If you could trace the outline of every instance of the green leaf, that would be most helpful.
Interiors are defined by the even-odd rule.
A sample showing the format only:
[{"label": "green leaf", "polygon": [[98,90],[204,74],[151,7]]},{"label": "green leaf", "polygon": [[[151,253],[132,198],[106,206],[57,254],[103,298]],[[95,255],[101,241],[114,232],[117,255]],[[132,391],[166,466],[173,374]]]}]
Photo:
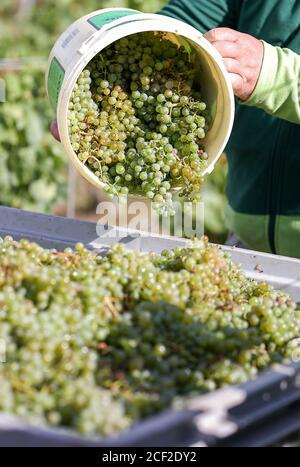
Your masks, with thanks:
[{"label": "green leaf", "polygon": [[188,53],[190,59],[190,57],[192,52],[192,48],[190,44],[187,40],[182,37],[181,36],[179,40],[180,44],[181,45],[182,45],[187,53]]},{"label": "green leaf", "polygon": [[36,181],[31,184],[29,190],[30,194],[32,197],[36,202],[46,204],[52,201],[56,196],[57,192],[57,188],[55,184],[53,183],[47,183],[45,180],[41,179]]}]

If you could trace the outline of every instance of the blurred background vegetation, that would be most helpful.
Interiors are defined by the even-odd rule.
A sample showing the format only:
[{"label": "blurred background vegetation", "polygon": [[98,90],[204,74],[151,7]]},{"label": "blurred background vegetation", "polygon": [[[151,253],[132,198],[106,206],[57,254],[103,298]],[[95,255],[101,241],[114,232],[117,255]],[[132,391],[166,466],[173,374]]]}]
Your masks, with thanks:
[{"label": "blurred background vegetation", "polygon": [[[62,214],[66,213],[67,182],[67,160],[60,145],[54,141],[49,132],[49,127],[53,114],[46,98],[44,76],[48,55],[57,37],[72,21],[89,12],[102,8],[121,6],[154,13],[167,2],[164,0],[1,0],[0,7],[0,78],[4,79],[6,88],[6,102],[0,104],[0,204],[20,208]],[[205,204],[205,230],[212,241],[223,242],[226,236],[223,213],[226,202],[225,190],[227,169],[226,159],[223,157],[213,173],[207,178],[203,190],[203,197]],[[101,198],[101,194],[79,176],[77,180],[78,200],[77,217],[90,218],[95,212],[95,205]]]}]

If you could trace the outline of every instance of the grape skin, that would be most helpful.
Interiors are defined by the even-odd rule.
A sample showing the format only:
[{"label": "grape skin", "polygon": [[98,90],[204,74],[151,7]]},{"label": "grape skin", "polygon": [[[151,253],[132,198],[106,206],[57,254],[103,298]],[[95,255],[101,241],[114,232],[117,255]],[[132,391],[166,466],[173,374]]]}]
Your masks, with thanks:
[{"label": "grape skin", "polygon": [[300,312],[287,294],[274,290],[271,286],[248,279],[240,269],[233,264],[228,254],[209,244],[206,238],[192,242],[186,247],[163,252],[159,255],[153,253],[129,252],[122,244],[113,246],[106,257],[101,257],[78,244],[74,250],[69,248],[62,252],[48,250],[26,240],[16,241],[7,236],[0,244],[0,339],[4,340],[7,348],[6,363],[0,366],[0,410],[13,413],[36,425],[62,425],[86,434],[109,435],[126,429],[138,420],[174,405],[182,404],[185,398],[207,392],[226,385],[242,383],[254,377],[263,369],[276,362],[287,362],[292,356],[300,331]]},{"label": "grape skin", "polygon": [[[209,129],[209,114],[199,92],[194,90],[195,67],[192,59],[183,47],[178,47],[161,34],[147,33],[134,34],[115,42],[95,56],[78,78],[69,103],[68,121],[70,141],[80,161],[86,165],[100,180],[106,184],[108,193],[112,196],[124,195],[124,186],[128,194],[142,194],[152,199],[156,197],[160,213],[170,213],[172,209],[172,199],[166,196],[172,188],[181,187],[181,195],[192,201],[199,200],[199,187],[202,182],[202,172],[207,166],[207,155],[202,141]],[[162,162],[162,169],[155,179],[151,178],[152,163]],[[161,188],[163,181],[168,181],[171,187],[165,192]],[[143,171],[137,161],[141,160],[143,164]],[[129,174],[131,179],[125,177]]]}]

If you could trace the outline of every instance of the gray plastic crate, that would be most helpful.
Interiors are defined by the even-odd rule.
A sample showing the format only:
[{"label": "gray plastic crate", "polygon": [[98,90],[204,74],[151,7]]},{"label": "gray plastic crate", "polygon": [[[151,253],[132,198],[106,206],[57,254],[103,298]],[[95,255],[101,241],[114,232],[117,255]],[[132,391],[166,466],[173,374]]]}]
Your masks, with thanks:
[{"label": "gray plastic crate", "polygon": [[[25,238],[35,241],[45,247],[61,249],[72,246],[77,242],[82,242],[89,248],[95,249],[105,253],[106,249],[117,241],[125,244],[130,249],[140,249],[144,251],[150,251],[159,252],[167,248],[172,248],[185,245],[188,241],[182,238],[149,234],[143,235],[138,231],[81,221],[23,211],[4,207],[0,207],[0,236],[11,235],[16,239]],[[240,263],[243,269],[249,277],[262,281],[266,281],[279,289],[291,294],[294,300],[300,301],[300,260],[234,248],[222,246],[221,248],[230,252],[233,260]]]},{"label": "gray plastic crate", "polygon": [[[295,413],[300,413],[300,407],[291,410],[291,404],[300,403],[300,363],[287,366],[279,366],[261,375],[255,380],[240,386],[228,388],[199,397],[187,403],[186,410],[179,412],[167,411],[138,424],[125,433],[116,437],[105,439],[84,437],[65,429],[37,428],[22,423],[15,417],[4,414],[0,415],[0,446],[97,446],[101,447],[126,446],[199,446],[249,443],[253,445],[261,445],[250,430],[261,430],[261,440],[265,439],[265,444],[278,441],[282,432],[285,436],[300,427],[300,417],[295,417]],[[164,249],[185,245],[187,241],[180,238],[155,235],[143,235],[139,232],[91,223],[0,207],[0,236],[11,235],[16,239],[25,238],[36,242],[45,247],[62,249],[81,241],[89,248],[105,253],[108,247],[117,241],[126,244],[127,248],[159,252]],[[227,247],[221,247],[231,252],[233,260],[239,262],[248,276],[274,284],[277,288],[289,292],[296,301],[300,301],[300,261],[292,259]],[[275,433],[271,426],[278,426],[282,427]]]}]

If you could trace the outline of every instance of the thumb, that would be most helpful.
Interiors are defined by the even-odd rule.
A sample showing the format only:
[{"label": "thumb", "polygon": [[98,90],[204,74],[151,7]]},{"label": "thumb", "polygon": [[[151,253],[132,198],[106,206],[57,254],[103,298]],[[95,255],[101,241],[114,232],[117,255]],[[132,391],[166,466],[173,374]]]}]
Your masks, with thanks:
[{"label": "thumb", "polygon": [[244,80],[242,76],[238,74],[233,73],[229,73],[229,75],[232,85],[234,93],[237,97],[241,98],[243,94]]},{"label": "thumb", "polygon": [[60,142],[60,138],[57,124],[57,120],[53,120],[51,123],[50,130],[55,139]]}]

